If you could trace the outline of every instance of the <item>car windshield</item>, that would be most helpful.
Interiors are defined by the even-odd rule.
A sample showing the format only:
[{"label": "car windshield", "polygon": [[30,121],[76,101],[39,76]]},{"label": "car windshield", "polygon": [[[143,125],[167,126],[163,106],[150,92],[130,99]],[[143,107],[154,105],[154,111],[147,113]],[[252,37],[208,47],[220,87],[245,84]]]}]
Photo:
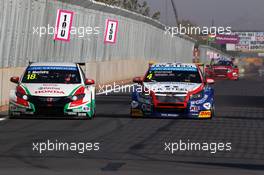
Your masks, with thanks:
[{"label": "car windshield", "polygon": [[173,70],[152,70],[150,69],[147,74],[144,81],[147,82],[180,82],[197,83],[201,83],[202,81],[199,73],[197,69],[195,70],[197,71],[191,71]]},{"label": "car windshield", "polygon": [[76,84],[81,83],[81,80],[79,72],[77,68],[78,67],[60,66],[31,66],[26,69],[26,70],[22,80],[23,83],[53,83],[72,84]]},{"label": "car windshield", "polygon": [[216,66],[233,66],[233,65],[232,61],[219,61],[213,64]]}]

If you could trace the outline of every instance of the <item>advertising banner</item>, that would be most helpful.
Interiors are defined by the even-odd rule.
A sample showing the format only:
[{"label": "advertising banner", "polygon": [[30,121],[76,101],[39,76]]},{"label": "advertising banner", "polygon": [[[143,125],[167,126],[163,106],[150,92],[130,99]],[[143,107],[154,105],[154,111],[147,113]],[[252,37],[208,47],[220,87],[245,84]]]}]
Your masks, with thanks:
[{"label": "advertising banner", "polygon": [[229,44],[227,43],[231,44],[235,44],[239,43],[239,37],[236,35],[216,35],[215,40],[216,43],[219,44]]},{"label": "advertising banner", "polygon": [[73,16],[73,12],[71,11],[69,11],[60,9],[57,11],[56,28],[55,26],[56,32],[55,30],[54,40],[70,41],[70,33],[72,25]]},{"label": "advertising banner", "polygon": [[118,26],[118,22],[117,20],[113,20],[107,19],[106,23],[106,27],[104,41],[106,43],[112,43],[112,44],[116,43],[117,36]]}]

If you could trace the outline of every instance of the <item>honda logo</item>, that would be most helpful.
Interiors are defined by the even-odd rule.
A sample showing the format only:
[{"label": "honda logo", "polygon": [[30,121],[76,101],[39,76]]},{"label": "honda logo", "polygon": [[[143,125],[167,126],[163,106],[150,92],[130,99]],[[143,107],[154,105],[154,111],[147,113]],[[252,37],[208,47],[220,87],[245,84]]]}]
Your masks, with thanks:
[{"label": "honda logo", "polygon": [[47,102],[53,102],[53,98],[47,98]]}]

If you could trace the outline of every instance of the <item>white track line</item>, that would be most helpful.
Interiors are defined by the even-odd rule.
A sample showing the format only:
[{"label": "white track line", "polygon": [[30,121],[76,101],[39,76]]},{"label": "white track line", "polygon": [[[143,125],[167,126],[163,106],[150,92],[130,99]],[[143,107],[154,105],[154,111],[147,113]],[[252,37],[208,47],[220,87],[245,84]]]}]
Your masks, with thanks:
[{"label": "white track line", "polygon": [[8,119],[8,117],[2,117],[4,118],[0,118],[0,122],[3,121],[4,121]]}]

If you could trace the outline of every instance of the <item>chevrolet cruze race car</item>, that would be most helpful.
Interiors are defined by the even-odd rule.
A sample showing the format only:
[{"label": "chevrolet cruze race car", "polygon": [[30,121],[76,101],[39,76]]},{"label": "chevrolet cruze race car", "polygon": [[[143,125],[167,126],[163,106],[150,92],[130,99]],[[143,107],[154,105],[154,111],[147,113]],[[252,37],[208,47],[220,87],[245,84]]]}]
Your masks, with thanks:
[{"label": "chevrolet cruze race car", "polygon": [[209,77],[217,79],[221,79],[238,80],[239,78],[239,70],[237,66],[235,65],[234,64],[232,60],[223,60],[225,59],[215,60],[213,58],[209,66],[208,64],[205,69],[206,76]]},{"label": "chevrolet cruze race car", "polygon": [[92,118],[95,114],[95,93],[94,80],[86,79],[84,74],[79,64],[71,63],[31,63],[26,69],[21,78],[17,77],[11,77],[10,81],[17,84],[16,89],[10,92],[9,113],[10,117],[17,117],[23,115],[44,115],[49,117],[54,114],[61,114],[85,118]]},{"label": "chevrolet cruze race car", "polygon": [[178,118],[176,117],[197,118],[203,119],[208,118],[212,118],[214,114],[214,89],[209,85],[214,83],[214,79],[205,79],[199,66],[195,64],[169,63],[152,64],[144,77],[145,78],[137,77],[132,80],[139,85],[133,89],[131,107],[131,117],[141,117],[146,116],[153,117]]}]

